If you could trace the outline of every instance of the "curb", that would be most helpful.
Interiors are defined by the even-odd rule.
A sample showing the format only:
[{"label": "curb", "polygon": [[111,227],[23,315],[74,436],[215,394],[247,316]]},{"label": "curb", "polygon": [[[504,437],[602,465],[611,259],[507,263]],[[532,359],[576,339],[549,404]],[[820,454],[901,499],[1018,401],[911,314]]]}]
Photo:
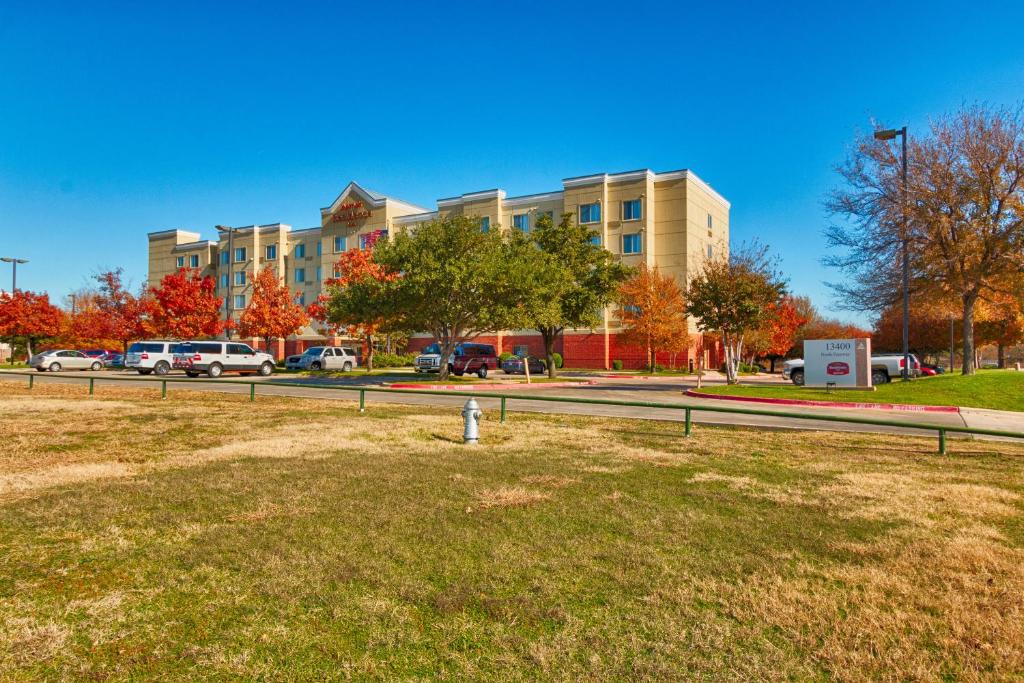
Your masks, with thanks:
[{"label": "curb", "polygon": [[383,385],[391,388],[400,389],[442,390],[461,391],[515,390],[523,389],[571,387],[596,385],[597,381],[591,380],[589,381],[557,382],[530,384],[523,383],[493,384],[457,384],[435,385],[423,383],[392,383]]},{"label": "curb", "polygon": [[683,395],[694,398],[761,403],[777,405],[802,406],[853,409],[865,409],[916,412],[951,413],[960,413],[960,408],[956,406],[944,406],[857,402],[838,402],[795,399],[782,399],[759,397],[748,397],[713,394],[709,394],[692,390],[686,390]]}]

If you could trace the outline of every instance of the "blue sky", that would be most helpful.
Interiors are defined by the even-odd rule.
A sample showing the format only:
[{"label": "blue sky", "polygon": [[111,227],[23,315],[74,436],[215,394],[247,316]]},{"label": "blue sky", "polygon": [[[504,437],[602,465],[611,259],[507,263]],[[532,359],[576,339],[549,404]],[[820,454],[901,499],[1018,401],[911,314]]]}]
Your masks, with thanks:
[{"label": "blue sky", "polygon": [[[733,243],[758,236],[780,254],[794,292],[809,295],[825,311],[834,305],[824,282],[839,277],[818,263],[825,251],[823,197],[838,181],[833,171],[857,130],[869,128],[871,118],[921,131],[931,117],[972,101],[1014,105],[1024,92],[1024,4],[948,3],[701,3],[454,3],[46,3],[0,2],[0,254],[32,259],[19,270],[19,287],[64,295],[101,268],[122,266],[136,285],[146,277],[146,232],[180,226],[212,238],[214,224],[289,223],[298,228],[318,225],[320,212],[350,180],[431,208],[439,197],[497,186],[517,194],[557,189],[563,177],[606,171],[691,168],[730,200]],[[0,286],[9,287],[10,267],[2,264]]]}]

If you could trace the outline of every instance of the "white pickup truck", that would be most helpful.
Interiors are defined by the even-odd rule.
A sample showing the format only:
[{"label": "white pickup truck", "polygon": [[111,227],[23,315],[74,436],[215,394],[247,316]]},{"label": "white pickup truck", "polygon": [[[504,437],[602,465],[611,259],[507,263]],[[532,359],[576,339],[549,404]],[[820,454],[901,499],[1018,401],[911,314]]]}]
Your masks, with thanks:
[{"label": "white pickup truck", "polygon": [[[871,356],[872,374],[872,385],[884,384],[902,376],[902,371],[904,359],[902,354],[881,354]],[[784,362],[782,374],[783,379],[791,380],[795,385],[804,385],[804,359],[792,359]],[[921,367],[919,359],[911,353],[911,377],[921,376]]]},{"label": "white pickup truck", "polygon": [[356,352],[352,347],[346,347],[315,346],[308,349],[302,354],[287,356],[286,363],[286,369],[311,370],[337,370],[350,371],[359,365]]}]

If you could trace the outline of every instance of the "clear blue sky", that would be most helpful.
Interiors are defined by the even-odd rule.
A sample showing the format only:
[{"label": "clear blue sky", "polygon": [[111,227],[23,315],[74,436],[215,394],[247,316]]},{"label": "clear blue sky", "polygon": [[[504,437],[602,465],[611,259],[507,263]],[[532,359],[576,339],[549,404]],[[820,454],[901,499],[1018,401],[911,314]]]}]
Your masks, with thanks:
[{"label": "clear blue sky", "polygon": [[[758,236],[779,252],[793,288],[829,310],[832,296],[822,283],[838,276],[821,266],[824,193],[837,182],[834,170],[856,130],[868,128],[870,118],[919,131],[932,116],[974,101],[1011,105],[1024,94],[1024,5],[1017,3],[847,3],[733,3],[628,2],[532,3],[52,3],[7,1],[0,4],[0,254],[32,259],[19,272],[19,286],[63,296],[100,268],[123,266],[136,285],[146,276],[146,232],[180,226],[212,238],[214,224],[289,223],[298,228],[318,225],[320,212],[352,178],[373,189],[431,207],[438,197],[497,186],[516,194],[558,189],[562,177],[605,171],[691,168],[730,200],[733,243]],[[2,263],[0,286],[9,287],[10,267]]]}]

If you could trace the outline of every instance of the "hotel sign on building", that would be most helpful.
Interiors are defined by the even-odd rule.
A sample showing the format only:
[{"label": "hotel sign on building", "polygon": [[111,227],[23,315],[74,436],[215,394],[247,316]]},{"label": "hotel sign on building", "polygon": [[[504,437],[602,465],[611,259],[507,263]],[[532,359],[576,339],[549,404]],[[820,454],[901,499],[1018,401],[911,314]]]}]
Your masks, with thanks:
[{"label": "hotel sign on building", "polygon": [[[254,276],[260,269],[271,267],[305,305],[317,300],[342,251],[371,248],[374,242],[445,215],[458,214],[480,218],[484,229],[532,231],[540,215],[549,214],[556,220],[566,212],[593,231],[593,239],[629,266],[644,263],[676,278],[682,284],[708,258],[728,248],[730,203],[689,169],[659,173],[643,169],[620,173],[604,173],[564,178],[559,189],[511,197],[502,189],[474,191],[437,200],[434,210],[368,189],[351,181],[331,203],[320,210],[320,226],[298,229],[283,223],[255,224],[218,232],[216,240],[203,240],[198,233],[175,229],[149,233],[149,281],[154,283],[181,267],[193,268],[216,279],[218,296],[226,297],[228,313],[235,320],[248,303]],[[608,309],[597,329],[567,331],[559,351],[569,364],[581,367],[610,367],[613,360],[623,360],[625,367],[643,367],[644,351],[620,345],[613,311]],[[539,335],[531,331],[498,331],[477,341],[490,341],[504,350],[543,355]],[[311,328],[287,343],[290,352],[324,339]],[[413,350],[432,341],[424,335],[412,339]],[[704,367],[719,364],[712,348]]]}]

